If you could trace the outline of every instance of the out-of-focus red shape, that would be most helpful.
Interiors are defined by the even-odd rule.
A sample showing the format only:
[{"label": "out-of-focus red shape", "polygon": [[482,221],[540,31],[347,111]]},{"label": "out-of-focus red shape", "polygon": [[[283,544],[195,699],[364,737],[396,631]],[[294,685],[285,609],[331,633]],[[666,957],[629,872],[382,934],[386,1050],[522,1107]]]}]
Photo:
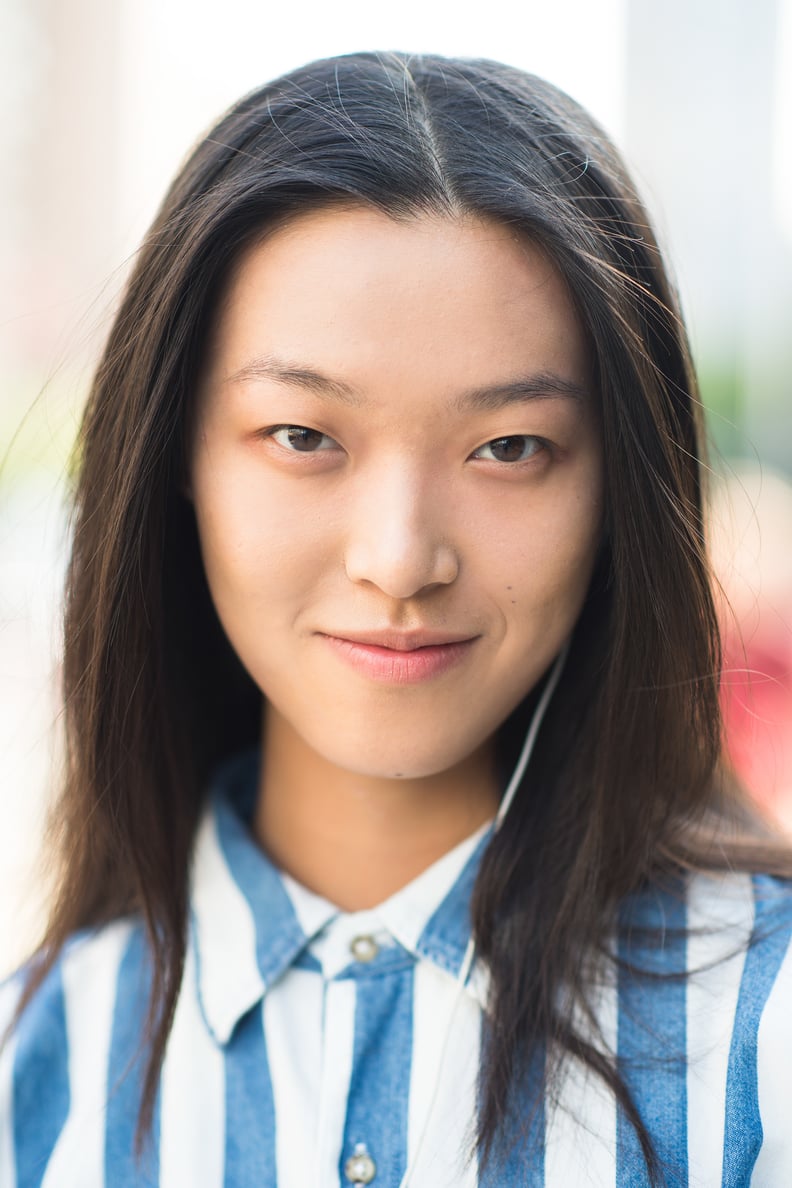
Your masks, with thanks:
[{"label": "out-of-focus red shape", "polygon": [[721,694],[727,752],[737,775],[748,790],[780,823],[792,831],[792,485],[783,476],[757,468],[742,468],[720,484],[714,495],[711,518],[711,546],[724,648]]},{"label": "out-of-focus red shape", "polygon": [[782,822],[792,824],[792,646],[792,614],[790,622],[761,640],[753,639],[744,646],[734,633],[726,637],[721,692],[727,748],[734,769],[747,788]]}]

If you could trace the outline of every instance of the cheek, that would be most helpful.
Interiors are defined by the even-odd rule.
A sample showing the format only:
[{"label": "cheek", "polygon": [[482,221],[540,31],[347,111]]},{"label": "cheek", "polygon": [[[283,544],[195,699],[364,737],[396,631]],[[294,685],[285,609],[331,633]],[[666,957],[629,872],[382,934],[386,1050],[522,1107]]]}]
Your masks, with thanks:
[{"label": "cheek", "polygon": [[244,588],[257,566],[259,516],[253,510],[232,478],[227,482],[217,473],[203,474],[198,467],[194,485],[195,512],[204,564],[211,592],[216,603],[232,595],[235,590]]},{"label": "cheek", "polygon": [[320,512],[309,515],[292,492],[280,491],[278,481],[265,477],[260,469],[235,456],[233,464],[225,465],[222,460],[199,460],[194,468],[193,485],[194,503],[205,570],[215,605],[228,631],[231,625],[225,620],[248,615],[260,623],[263,616],[277,615],[298,588],[311,585],[324,561],[324,546],[328,533]]},{"label": "cheek", "polygon": [[568,484],[538,500],[504,501],[497,515],[480,524],[477,534],[479,555],[485,564],[480,573],[487,574],[489,587],[495,591],[507,618],[525,625],[530,612],[547,614],[553,619],[562,617],[572,625],[583,603],[602,537],[602,501],[599,471],[597,466],[580,481]]}]

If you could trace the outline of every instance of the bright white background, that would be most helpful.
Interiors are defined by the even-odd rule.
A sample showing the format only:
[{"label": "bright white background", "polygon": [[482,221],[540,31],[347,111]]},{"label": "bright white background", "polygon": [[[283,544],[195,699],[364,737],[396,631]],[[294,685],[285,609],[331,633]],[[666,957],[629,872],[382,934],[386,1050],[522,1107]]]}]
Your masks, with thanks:
[{"label": "bright white background", "polygon": [[[136,52],[126,55],[123,85],[122,145],[126,216],[131,226],[142,212],[148,215],[152,195],[160,192],[180,156],[202,128],[244,91],[314,58],[361,50],[401,50],[496,58],[547,76],[590,108],[612,132],[619,133],[622,107],[623,0],[563,0],[554,4],[505,0],[473,4],[404,0],[389,5],[357,1],[343,3],[255,4],[247,0],[224,0],[222,6],[208,0],[139,0],[124,5],[123,36]],[[158,128],[157,141],[151,142],[150,129]]]}]

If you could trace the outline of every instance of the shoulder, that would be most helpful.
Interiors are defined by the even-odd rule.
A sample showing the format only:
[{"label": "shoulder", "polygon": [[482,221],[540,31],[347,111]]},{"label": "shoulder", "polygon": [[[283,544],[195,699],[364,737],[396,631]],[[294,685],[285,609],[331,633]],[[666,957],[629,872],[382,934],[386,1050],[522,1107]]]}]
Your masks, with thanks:
[{"label": "shoulder", "polygon": [[763,874],[726,874],[718,876],[698,876],[691,881],[688,899],[688,980],[687,999],[688,1047],[694,1076],[688,1078],[689,1095],[695,1104],[707,1075],[719,1066],[718,1084],[708,1087],[724,1103],[724,1159],[751,1171],[755,1182],[769,1185],[792,1184],[792,1132],[789,1125],[789,1103],[792,1099],[792,883]]},{"label": "shoulder", "polygon": [[792,1062],[786,1019],[792,1012],[792,883],[762,874],[726,872],[693,875],[666,888],[646,887],[622,906],[619,934],[619,997],[625,1016],[632,1016],[637,1039],[651,1046],[660,1031],[672,1036],[676,1049],[685,1051],[688,1067],[709,1061],[713,1050],[728,1054],[728,1080],[732,1091],[756,1081],[758,1061],[763,1052],[785,1051]]},{"label": "shoulder", "polygon": [[792,941],[792,881],[764,874],[728,873],[695,875],[689,881],[686,899],[686,925],[688,934],[689,968],[695,975],[695,957],[702,943],[727,950],[729,945],[744,950],[743,975],[744,996],[754,999],[764,990],[769,992],[787,959]]},{"label": "shoulder", "polygon": [[697,1185],[715,1183],[715,1168],[731,1183],[760,1183],[770,1188],[792,1184],[792,1129],[788,1123],[792,1091],[792,884],[763,874],[725,873],[692,875],[669,886],[645,888],[626,903],[620,916],[617,1053],[631,1088],[648,1121],[655,1120],[654,1139],[672,1162],[686,1146],[687,1182]]},{"label": "shoulder", "polygon": [[729,1013],[733,1015],[732,1046],[757,1045],[768,1009],[789,993],[792,973],[792,885],[789,881],[762,874],[725,873],[721,875],[696,875],[689,883],[686,905],[686,963],[689,983],[688,996],[696,1006],[698,993],[709,986],[710,995],[727,996]]},{"label": "shoulder", "polygon": [[792,974],[792,882],[768,875],[727,873],[722,875],[697,875],[690,881],[687,898],[687,966],[692,985],[707,975],[707,971],[720,965],[731,966],[739,977],[735,1015],[747,1026],[749,1022],[758,1027],[766,1008],[780,995],[786,996]]},{"label": "shoulder", "polygon": [[768,875],[726,871],[721,873],[696,873],[663,886],[649,886],[631,896],[622,905],[619,921],[620,947],[625,954],[647,959],[654,972],[695,973],[701,964],[708,964],[737,950],[752,955],[746,966],[746,975],[753,979],[771,977],[773,970],[784,957],[792,938],[792,881]]},{"label": "shoulder", "polygon": [[33,961],[0,986],[0,1036],[10,1030],[0,1055],[0,1150],[14,1160],[16,1180],[5,1181],[0,1158],[0,1184],[35,1182],[35,1169],[48,1161],[87,1082],[89,1068],[106,1070],[118,1028],[128,1014],[126,999],[137,996],[146,980],[146,948],[141,925],[125,919],[70,939],[15,1022],[15,1017],[26,985],[35,970]]},{"label": "shoulder", "polygon": [[[65,1024],[76,1025],[80,1009],[88,1013],[86,1004],[90,1003],[93,1016],[102,1000],[116,995],[120,975],[133,973],[132,967],[139,968],[146,948],[135,941],[142,941],[142,930],[139,924],[130,920],[120,920],[94,930],[82,932],[70,938],[33,994],[11,1034],[17,1054],[29,1047],[44,1050],[57,1043]],[[36,957],[0,984],[0,1035],[12,1023],[26,986],[35,973]],[[138,951],[132,963],[129,958],[133,949]]]}]

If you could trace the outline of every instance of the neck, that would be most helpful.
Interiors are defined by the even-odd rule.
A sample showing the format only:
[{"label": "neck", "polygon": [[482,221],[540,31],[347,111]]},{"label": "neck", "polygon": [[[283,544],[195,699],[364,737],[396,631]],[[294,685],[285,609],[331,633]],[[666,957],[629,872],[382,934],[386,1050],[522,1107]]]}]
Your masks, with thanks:
[{"label": "neck", "polygon": [[276,711],[267,706],[264,723],[263,758],[254,825],[256,835],[275,863],[305,886],[348,912],[370,908],[385,900],[495,815],[499,799],[492,747],[482,748],[457,766],[445,772],[416,779],[391,779],[353,772],[335,766],[311,749]]}]

